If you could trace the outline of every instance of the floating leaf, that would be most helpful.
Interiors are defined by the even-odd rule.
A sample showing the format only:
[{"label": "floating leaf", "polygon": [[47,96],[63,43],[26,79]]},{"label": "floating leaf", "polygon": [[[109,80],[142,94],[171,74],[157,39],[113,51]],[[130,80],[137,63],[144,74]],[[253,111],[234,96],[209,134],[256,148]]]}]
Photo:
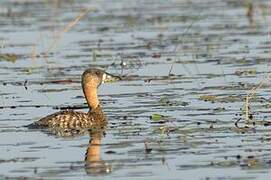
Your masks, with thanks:
[{"label": "floating leaf", "polygon": [[190,104],[188,102],[184,102],[184,101],[179,104],[182,106],[186,106]]},{"label": "floating leaf", "polygon": [[216,96],[212,95],[204,95],[200,96],[199,100],[200,98],[200,100],[209,101],[215,101],[216,100]]},{"label": "floating leaf", "polygon": [[162,118],[166,116],[159,114],[152,114],[150,118],[151,120],[158,121],[162,119]]},{"label": "floating leaf", "polygon": [[158,102],[160,104],[164,106],[180,106],[178,105],[182,106],[186,106],[190,103],[187,102],[175,101],[168,100],[170,99],[167,97],[161,97]]},{"label": "floating leaf", "polygon": [[154,58],[160,58],[161,56],[161,54],[159,53],[155,53],[151,56]]},{"label": "floating leaf", "polygon": [[227,110],[223,107],[219,107],[217,108],[216,108],[212,111],[217,112],[223,112]]},{"label": "floating leaf", "polygon": [[255,68],[250,68],[248,69],[239,69],[235,71],[235,74],[238,76],[254,76],[258,73],[257,72]]},{"label": "floating leaf", "polygon": [[167,104],[170,103],[169,99],[166,97],[161,97],[159,101],[159,103],[163,104]]},{"label": "floating leaf", "polygon": [[0,54],[0,60],[5,60],[6,61],[13,62],[14,63],[17,59],[18,58],[17,55],[13,54]]}]

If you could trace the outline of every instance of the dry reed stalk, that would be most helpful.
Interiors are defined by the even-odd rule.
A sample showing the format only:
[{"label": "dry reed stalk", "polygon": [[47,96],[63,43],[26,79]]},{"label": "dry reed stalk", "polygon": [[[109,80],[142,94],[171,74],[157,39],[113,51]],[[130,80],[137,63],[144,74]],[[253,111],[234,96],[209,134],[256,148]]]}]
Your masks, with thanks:
[{"label": "dry reed stalk", "polygon": [[251,101],[250,101],[260,88],[266,83],[270,80],[271,74],[270,74],[262,80],[259,84],[258,86],[254,87],[250,90],[248,92],[245,99],[245,105],[244,103],[245,109],[245,120],[247,124],[250,122],[250,105]]},{"label": "dry reed stalk", "polygon": [[[178,52],[182,50],[184,46],[184,41],[185,35],[187,35],[189,31],[193,26],[196,22],[200,21],[200,18],[198,21],[197,19],[201,17],[202,11],[198,14],[198,15],[195,20],[191,22],[185,30],[180,39],[181,43],[177,43],[173,51],[173,52],[175,55],[175,57],[170,68],[169,72],[171,72],[173,68],[174,64],[177,60],[182,61],[184,61],[180,58],[181,56],[182,55],[178,55]],[[182,63],[182,65],[184,69],[188,74],[188,76],[189,74],[192,78],[193,74],[185,64],[186,63]],[[197,73],[199,74],[199,69],[195,59],[194,60],[194,55],[193,57],[194,65],[195,65]],[[196,81],[198,88],[201,88],[201,86],[197,79],[196,80]]]},{"label": "dry reed stalk", "polygon": [[36,51],[36,43],[34,43],[32,44],[31,57],[32,63],[35,63],[36,61],[37,54]]},{"label": "dry reed stalk", "polygon": [[37,58],[37,45],[42,39],[44,35],[41,33],[40,33],[38,38],[36,40],[32,45],[31,52],[31,57],[32,63],[35,63]]},{"label": "dry reed stalk", "polygon": [[246,123],[249,123],[249,113],[250,101],[250,97],[248,93],[245,99],[245,119]]},{"label": "dry reed stalk", "polygon": [[87,9],[83,11],[77,16],[76,17],[76,18],[67,24],[64,29],[58,32],[57,32],[56,36],[51,44],[47,49],[45,52],[45,57],[47,57],[48,53],[53,49],[56,47],[57,43],[61,40],[62,36],[78,23],[79,21],[91,11],[93,11],[96,9],[90,8],[88,9]]}]

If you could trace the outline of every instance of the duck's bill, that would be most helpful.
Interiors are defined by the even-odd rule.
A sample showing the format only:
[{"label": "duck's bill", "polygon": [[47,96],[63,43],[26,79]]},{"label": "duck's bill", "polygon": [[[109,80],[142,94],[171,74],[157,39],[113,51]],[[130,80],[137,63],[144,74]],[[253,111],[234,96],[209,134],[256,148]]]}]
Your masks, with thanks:
[{"label": "duck's bill", "polygon": [[121,80],[121,77],[113,75],[108,73],[104,73],[103,76],[102,83],[115,82]]}]

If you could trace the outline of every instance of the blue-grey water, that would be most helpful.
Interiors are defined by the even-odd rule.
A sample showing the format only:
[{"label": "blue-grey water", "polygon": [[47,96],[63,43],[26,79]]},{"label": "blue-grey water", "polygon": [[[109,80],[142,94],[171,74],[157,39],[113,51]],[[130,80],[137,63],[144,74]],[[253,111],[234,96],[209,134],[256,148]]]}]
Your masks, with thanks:
[{"label": "blue-grey water", "polygon": [[[120,0],[116,1],[94,0],[50,0],[46,1],[26,0],[2,0],[0,4],[0,162],[0,179],[10,178],[19,179],[187,179],[211,180],[226,179],[271,179],[271,129],[268,123],[271,119],[270,106],[270,84],[267,76],[270,72],[271,42],[271,2],[267,0],[256,1],[242,0],[140,0],[136,1]],[[123,81],[101,85],[99,89],[100,100],[110,123],[101,139],[100,152],[100,167],[88,167],[85,156],[91,137],[88,133],[72,138],[62,137],[39,130],[29,130],[25,126],[64,107],[79,107],[79,111],[87,111],[80,83],[80,75],[88,67],[100,68],[125,77]],[[250,108],[253,124],[244,124],[244,99],[249,90],[258,86],[263,79],[267,80],[256,92],[251,101]],[[161,119],[151,118],[154,114],[164,115]],[[71,24],[81,14],[82,18],[75,24]],[[238,127],[234,124],[238,121]]]}]

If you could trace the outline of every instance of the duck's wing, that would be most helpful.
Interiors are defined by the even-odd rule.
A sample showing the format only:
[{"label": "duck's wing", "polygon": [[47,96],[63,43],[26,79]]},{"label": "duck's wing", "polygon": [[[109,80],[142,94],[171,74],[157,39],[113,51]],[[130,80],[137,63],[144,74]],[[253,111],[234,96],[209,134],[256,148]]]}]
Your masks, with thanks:
[{"label": "duck's wing", "polygon": [[67,128],[71,129],[86,128],[91,126],[93,122],[93,117],[88,115],[88,114],[83,112],[67,111],[61,111],[47,116],[29,125],[28,127],[37,128],[47,127],[56,128]]}]

